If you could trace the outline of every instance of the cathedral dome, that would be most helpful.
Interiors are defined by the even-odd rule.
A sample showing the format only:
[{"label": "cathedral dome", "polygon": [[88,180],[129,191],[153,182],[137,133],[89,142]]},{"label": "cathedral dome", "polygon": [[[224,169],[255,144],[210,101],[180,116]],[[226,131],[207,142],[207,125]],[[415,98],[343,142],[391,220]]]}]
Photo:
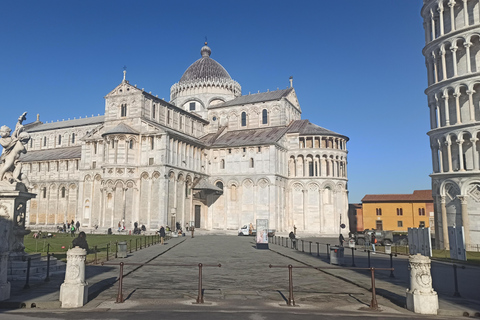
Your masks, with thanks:
[{"label": "cathedral dome", "polygon": [[194,81],[223,80],[231,80],[231,77],[223,66],[214,60],[210,58],[211,50],[205,42],[205,46],[202,47],[201,52],[202,57],[187,68],[180,80],[179,83],[182,83]]}]

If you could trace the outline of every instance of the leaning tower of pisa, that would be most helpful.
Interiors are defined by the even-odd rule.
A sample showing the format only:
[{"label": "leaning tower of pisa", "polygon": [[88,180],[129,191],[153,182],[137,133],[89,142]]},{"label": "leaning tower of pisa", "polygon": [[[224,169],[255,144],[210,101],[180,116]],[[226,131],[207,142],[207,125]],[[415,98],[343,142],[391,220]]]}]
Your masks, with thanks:
[{"label": "leaning tower of pisa", "polygon": [[480,0],[424,0],[421,12],[424,22],[426,44],[423,51],[425,57],[428,76],[428,87],[425,91],[430,112],[430,128],[429,135],[432,154],[432,192],[434,200],[436,244],[437,248],[449,248],[448,226],[463,227],[465,242],[468,250],[480,243],[480,165],[479,161],[480,143]]}]

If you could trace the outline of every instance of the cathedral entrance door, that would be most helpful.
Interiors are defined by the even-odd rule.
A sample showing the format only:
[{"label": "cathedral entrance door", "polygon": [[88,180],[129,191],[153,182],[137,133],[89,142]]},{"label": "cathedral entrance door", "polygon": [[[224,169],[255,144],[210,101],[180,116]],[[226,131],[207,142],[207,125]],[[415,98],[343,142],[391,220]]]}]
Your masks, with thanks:
[{"label": "cathedral entrance door", "polygon": [[201,222],[201,206],[199,205],[195,205],[195,228],[200,228]]}]

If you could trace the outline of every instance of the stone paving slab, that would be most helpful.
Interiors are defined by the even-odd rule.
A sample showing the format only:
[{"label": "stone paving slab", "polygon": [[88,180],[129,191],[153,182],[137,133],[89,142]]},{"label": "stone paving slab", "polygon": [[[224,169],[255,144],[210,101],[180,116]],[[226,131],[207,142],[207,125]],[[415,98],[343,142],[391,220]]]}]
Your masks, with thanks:
[{"label": "stone paving slab", "polygon": [[[186,237],[172,238],[166,246],[156,245],[134,252],[124,259],[115,259],[114,262],[164,264],[222,264],[222,268],[214,267],[205,267],[203,284],[205,301],[211,304],[237,306],[247,303],[263,305],[285,306],[288,295],[288,268],[268,268],[269,264],[286,266],[291,265],[331,266],[317,257],[270,243],[270,250],[256,250],[253,237],[197,235],[193,238]],[[172,304],[193,303],[198,296],[198,267],[164,267],[124,265],[124,290],[125,304],[114,304],[118,289],[117,282],[119,271],[118,266],[101,266],[87,265],[86,270],[89,287],[89,303],[81,309],[121,308],[128,305],[154,305],[160,301],[173,301]],[[328,270],[302,269],[294,269],[294,295],[296,303],[305,307],[330,307],[359,310],[368,306],[371,299],[369,274],[347,270]],[[0,303],[4,307],[9,303],[35,303],[38,308],[59,308],[59,290],[64,275],[55,275],[49,283],[41,282],[33,284],[32,289],[22,290],[24,282],[12,282],[12,296],[10,300]],[[379,274],[377,280],[378,303],[385,310],[392,313],[398,312],[408,315],[412,314],[403,308],[407,285],[399,279],[391,279],[386,275]],[[457,316],[465,310],[472,315],[477,311],[467,299],[454,300],[440,299],[441,314]]]}]

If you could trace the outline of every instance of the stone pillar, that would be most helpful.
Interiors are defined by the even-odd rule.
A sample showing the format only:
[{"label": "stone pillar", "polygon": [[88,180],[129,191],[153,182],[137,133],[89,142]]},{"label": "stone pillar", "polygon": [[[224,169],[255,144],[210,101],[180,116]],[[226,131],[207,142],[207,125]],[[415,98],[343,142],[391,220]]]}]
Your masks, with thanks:
[{"label": "stone pillar", "polygon": [[449,247],[448,229],[448,225],[446,207],[446,198],[447,197],[443,196],[441,198],[441,209],[443,238],[444,249],[448,249]]},{"label": "stone pillar", "polygon": [[471,67],[471,60],[470,48],[472,45],[472,43],[470,42],[465,42],[464,45],[466,49],[467,68],[467,72],[470,73],[472,72]]},{"label": "stone pillar", "polygon": [[65,276],[65,280],[60,289],[60,301],[62,304],[62,308],[75,308],[84,306],[88,299],[88,285],[85,280],[85,268],[86,250],[79,247],[75,247],[67,251],[67,264]]},{"label": "stone pillar", "polygon": [[470,224],[468,212],[468,196],[465,195],[461,196],[460,195],[456,197],[461,201],[461,208],[462,212],[461,213],[462,219],[462,223],[464,230],[465,245],[467,252],[470,248],[471,243],[470,238]]},{"label": "stone pillar", "polygon": [[[448,3],[448,5],[450,8],[450,17],[451,31],[455,31],[455,20],[454,11],[454,7],[456,3],[454,0],[450,0]],[[455,59],[454,62],[455,64]]]},{"label": "stone pillar", "polygon": [[4,252],[0,252],[0,301],[6,300],[10,298],[10,282],[7,281],[7,274],[8,264],[9,252],[7,251],[2,251]]},{"label": "stone pillar", "polygon": [[406,293],[406,301],[407,309],[416,313],[425,314],[437,314],[439,306],[438,303],[438,294],[433,290],[432,285],[430,258],[419,254],[409,256],[410,284],[410,288]]},{"label": "stone pillar", "polygon": [[458,76],[458,70],[457,63],[456,52],[458,48],[458,47],[454,45],[450,49],[452,53],[452,59],[453,65],[454,77]]}]

